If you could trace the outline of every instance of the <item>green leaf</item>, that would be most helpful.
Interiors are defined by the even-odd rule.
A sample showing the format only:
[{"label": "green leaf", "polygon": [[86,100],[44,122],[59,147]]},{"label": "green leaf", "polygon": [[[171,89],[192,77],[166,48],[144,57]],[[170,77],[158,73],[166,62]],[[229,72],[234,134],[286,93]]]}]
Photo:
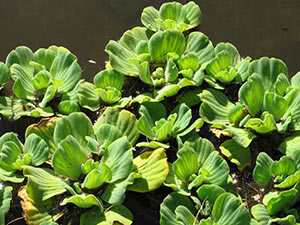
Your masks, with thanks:
[{"label": "green leaf", "polygon": [[160,212],[160,224],[163,225],[172,225],[176,224],[176,216],[175,211],[178,206],[185,206],[193,215],[196,211],[191,200],[186,196],[174,192],[170,194],[163,200],[163,201],[161,205]]},{"label": "green leaf", "polygon": [[194,225],[196,223],[197,225],[197,220],[191,212],[184,206],[178,206],[175,211],[176,216],[177,224],[190,225]]},{"label": "green leaf", "polygon": [[249,225],[251,220],[250,215],[247,209],[237,197],[230,193],[222,193],[217,199],[214,204],[212,214],[212,218],[215,223],[215,224],[230,225],[234,224],[237,225]]},{"label": "green leaf", "polygon": [[283,96],[285,95],[287,91],[290,86],[290,83],[288,78],[285,74],[281,73],[282,74],[279,74],[276,81],[274,85],[275,87],[276,94],[281,95],[279,96]]},{"label": "green leaf", "polygon": [[42,138],[47,144],[49,147],[49,153],[52,154],[53,154],[57,147],[56,143],[54,141],[54,137],[53,137],[55,125],[56,125],[56,121],[60,119],[56,117],[51,117],[53,118],[44,119],[39,122],[40,123],[34,124],[33,124],[27,127],[25,135],[26,139],[30,134],[35,134]]},{"label": "green leaf", "polygon": [[80,108],[76,101],[64,100],[65,101],[61,101],[58,106],[58,111],[63,114],[66,115],[68,115],[75,112],[80,112]]},{"label": "green leaf", "polygon": [[279,59],[273,58],[262,57],[262,58],[252,61],[249,68],[250,74],[257,73],[261,81],[265,91],[272,91],[274,87],[274,85],[277,79],[278,75],[282,73],[288,77],[288,73],[287,68],[283,61]]},{"label": "green leaf", "polygon": [[181,87],[177,84],[169,84],[167,85],[162,88],[157,92],[157,97],[156,95],[155,100],[160,101],[164,100],[166,97],[170,97],[176,95],[182,87]]},{"label": "green leaf", "polygon": [[165,81],[168,82],[173,82],[177,80],[178,74],[178,69],[173,59],[171,58],[169,58],[167,62],[167,64],[166,69],[164,74],[165,78]]},{"label": "green leaf", "polygon": [[238,144],[245,148],[247,148],[255,137],[257,136],[250,131],[246,129],[237,128],[229,126],[227,126],[225,130],[223,131],[228,132],[231,134],[233,140]]},{"label": "green leaf", "polygon": [[18,98],[30,100],[36,100],[35,93],[36,95],[34,86],[32,82],[33,75],[25,69],[25,68],[18,64],[13,64],[10,69],[12,78],[15,80],[13,88],[14,95],[15,94]]},{"label": "green leaf", "polygon": [[177,153],[177,160],[172,164],[172,168],[174,172],[178,178],[185,182],[189,182],[190,176],[197,173],[199,168],[197,158],[197,154],[192,148],[188,146],[183,146]]},{"label": "green leaf", "polygon": [[64,206],[65,205],[69,203],[75,204],[77,206],[81,208],[89,208],[95,206],[97,206],[100,210],[101,214],[103,211],[103,205],[100,199],[99,199],[92,194],[86,194],[85,193],[78,195],[74,195],[70,197],[64,198],[63,202],[60,205]]},{"label": "green leaf", "polygon": [[245,82],[239,90],[239,98],[242,104],[246,105],[247,109],[252,116],[255,117],[255,115],[259,113],[263,105],[264,93],[264,88],[263,83],[260,78],[258,74],[253,74],[248,78],[247,82]]},{"label": "green leaf", "polygon": [[201,201],[207,201],[209,202],[211,206],[213,206],[216,200],[221,194],[225,193],[225,190],[219,186],[214,184],[203,184],[198,190],[197,188],[197,192],[198,196]]},{"label": "green leaf", "polygon": [[300,130],[300,88],[295,88],[292,90],[284,97],[285,99],[288,103],[288,108],[284,115],[283,116],[283,120],[288,119],[286,118],[291,117],[291,122],[290,127],[289,129],[293,131],[294,130]]},{"label": "green leaf", "polygon": [[134,176],[130,175],[125,179],[116,181],[116,182],[108,184],[103,193],[101,196],[102,199],[106,202],[113,205],[121,204],[125,199],[125,194],[127,186],[133,182],[133,177]]},{"label": "green leaf", "polygon": [[120,110],[115,108],[109,107],[107,107],[103,114],[99,117],[94,125],[94,130],[97,131],[97,128],[102,124],[108,124],[112,125],[116,127],[121,131],[122,135],[122,136],[126,136],[131,145],[134,146],[140,134],[138,130],[137,120],[134,114],[126,110]]},{"label": "green leaf", "polygon": [[42,48],[38,49],[33,55],[33,61],[38,63],[44,66],[49,71],[53,62],[53,61],[56,56],[56,52],[50,47],[48,49]]},{"label": "green leaf", "polygon": [[245,167],[250,166],[251,166],[251,155],[250,150],[249,148],[245,148],[236,143],[235,141],[231,139],[232,140],[228,140],[222,143],[220,147],[221,153],[227,157],[232,163],[236,164],[239,170],[242,171],[243,171]]},{"label": "green leaf", "polygon": [[89,189],[95,189],[101,186],[103,183],[108,182],[111,180],[112,176],[111,172],[108,166],[107,166],[103,163],[102,162],[98,169],[93,169],[92,171],[88,173],[83,182],[82,187]]},{"label": "green leaf", "polygon": [[6,59],[6,64],[9,68],[14,64],[18,64],[25,68],[26,71],[30,73],[33,73],[33,69],[29,64],[30,61],[32,61],[33,55],[33,53],[31,49],[25,46],[20,46],[13,50],[9,53],[9,54]]},{"label": "green leaf", "polygon": [[184,94],[182,94],[177,98],[177,102],[181,104],[181,103],[185,103],[188,107],[191,107],[200,104],[201,100],[199,95],[202,91],[202,89],[194,89],[192,90],[187,90],[182,93]]},{"label": "green leaf", "polygon": [[152,129],[155,125],[155,121],[158,121],[163,118],[166,118],[166,111],[162,103],[150,102],[144,102],[140,107],[139,112],[141,116],[139,120],[138,119],[137,127],[140,132],[149,138],[153,139],[155,138],[155,134],[153,130]]},{"label": "green leaf", "polygon": [[134,179],[133,184],[129,185],[127,189],[132,191],[141,192],[145,192],[152,191],[160,187],[165,180],[168,174],[169,170],[167,161],[167,157],[165,153],[163,147],[158,149],[150,152],[148,151],[141,154],[133,160],[133,167],[134,165],[133,173],[137,174],[138,178]]},{"label": "green leaf", "polygon": [[170,53],[175,53],[179,56],[180,56],[184,53],[185,47],[185,39],[184,35],[180,32],[175,30],[168,30],[163,32],[159,31],[152,36],[149,41],[149,51],[151,55],[151,60],[157,62],[166,62],[167,60],[167,54]]},{"label": "green leaf", "polygon": [[263,202],[266,206],[269,214],[271,215],[275,215],[284,209],[287,209],[294,205],[297,200],[298,192],[296,189],[292,189],[288,190],[280,192],[270,192],[264,196]]},{"label": "green leaf", "polygon": [[215,56],[214,52],[214,48],[212,43],[208,38],[207,36],[200,32],[191,32],[187,37],[187,44],[185,52],[189,52],[193,53],[197,56],[199,60],[199,64],[202,65],[205,63],[209,62]]},{"label": "green leaf", "polygon": [[283,152],[282,153],[290,156],[291,155],[296,151],[299,149],[300,139],[300,132],[294,132],[282,142],[281,143],[279,147],[279,151]]},{"label": "green leaf", "polygon": [[272,219],[270,215],[269,215],[267,210],[263,204],[256,204],[258,205],[254,205],[251,209],[251,213],[256,220],[262,225],[271,225],[272,221],[271,221]]},{"label": "green leaf", "polygon": [[103,102],[105,102],[107,104],[111,104],[115,103],[119,101],[121,97],[121,92],[117,89],[113,87],[108,87],[105,89],[99,88],[95,89],[95,93],[97,93],[99,95]]},{"label": "green leaf", "polygon": [[155,141],[152,141],[148,142],[140,142],[136,144],[136,147],[140,147],[149,148],[153,149],[162,148],[166,149],[170,147],[168,144],[166,144],[159,142]]},{"label": "green leaf", "polygon": [[214,146],[208,139],[202,138],[198,136],[196,136],[190,138],[184,142],[184,146],[188,146],[193,148],[193,149],[197,154],[197,158],[198,164],[199,166],[203,166],[204,163],[210,154],[211,152],[215,151],[215,147]]},{"label": "green leaf", "polygon": [[289,188],[295,185],[300,179],[300,170],[297,171],[293,174],[289,176],[283,181],[279,184],[276,184],[275,187],[278,188],[282,188],[284,189]]},{"label": "green leaf", "polygon": [[264,110],[270,112],[274,117],[275,121],[277,121],[281,119],[281,118],[287,110],[288,108],[288,102],[282,97],[272,92],[265,92],[264,98],[263,105]]},{"label": "green leaf", "polygon": [[3,84],[9,81],[10,76],[9,69],[7,65],[1,62],[0,63],[0,84]]},{"label": "green leaf", "polygon": [[16,170],[17,169],[21,169],[16,167],[15,168],[14,164],[19,158],[22,154],[22,150],[15,142],[11,141],[7,141],[2,145],[0,153],[0,167],[5,170],[9,172],[12,172]]},{"label": "green leaf", "polygon": [[68,116],[69,117],[64,117],[57,121],[56,124],[54,132],[54,140],[56,144],[60,143],[63,140],[70,135],[75,138],[80,145],[83,151],[87,153],[89,151],[87,146],[88,142],[85,137],[87,136],[94,137],[94,132],[93,128],[92,123],[88,117],[83,113],[77,112],[79,113],[73,113]]},{"label": "green leaf", "polygon": [[172,130],[173,136],[174,136],[182,131],[189,125],[190,121],[192,118],[192,110],[184,103],[177,105],[175,108],[171,113],[172,114],[177,114],[177,117],[175,123],[172,128]]},{"label": "green leaf", "polygon": [[29,135],[26,139],[24,147],[24,153],[32,155],[31,161],[33,166],[38,166],[42,164],[47,160],[48,160],[49,150],[49,148],[47,144],[42,138],[37,135],[33,133],[34,134]]},{"label": "green leaf", "polygon": [[296,165],[294,161],[294,160],[287,156],[282,156],[279,161],[274,161],[271,166],[271,170],[272,174],[277,175],[275,176],[286,175],[292,175],[296,170]]},{"label": "green leaf", "polygon": [[37,190],[39,192],[42,194],[42,200],[44,201],[54,196],[59,195],[67,191],[67,190],[71,190],[71,188],[66,182],[54,175],[54,172],[50,170],[46,169],[38,168],[28,166],[24,166],[24,175],[29,178],[28,179],[28,185],[32,184]]},{"label": "green leaf", "polygon": [[24,180],[24,176],[19,174],[16,174],[14,171],[10,172],[9,172],[5,170],[0,167],[0,180],[6,182],[4,181],[8,181],[14,183],[22,183]]},{"label": "green leaf", "polygon": [[212,89],[205,89],[200,95],[200,97],[202,101],[202,103],[200,107],[200,116],[203,118],[205,122],[212,123],[217,123],[224,124],[229,123],[229,113],[234,106],[222,92]]},{"label": "green leaf", "polygon": [[3,188],[2,186],[0,189],[0,204],[1,202],[0,211],[0,224],[5,224],[5,216],[8,212],[10,208],[10,203],[12,199],[12,192],[13,188],[9,186],[7,186]]},{"label": "green leaf", "polygon": [[55,80],[59,80],[63,81],[63,85],[58,88],[58,92],[62,94],[62,93],[66,93],[72,90],[79,81],[81,77],[81,69],[77,61],[77,60],[76,56],[69,52],[59,52],[53,61],[50,70],[50,72]]},{"label": "green leaf", "polygon": [[36,90],[47,89],[51,76],[51,74],[46,70],[42,70],[40,71],[33,77],[32,81],[33,85]]},{"label": "green leaf", "polygon": [[194,73],[195,72],[198,70],[198,69],[200,65],[199,60],[196,54],[194,53],[187,53],[187,54],[181,57],[177,62],[179,66],[180,70],[192,69]]},{"label": "green leaf", "polygon": [[110,182],[114,182],[121,179],[128,177],[131,172],[132,168],[132,162],[133,156],[131,146],[126,137],[123,137],[118,139],[112,143],[108,146],[107,152],[104,152],[103,158],[102,159],[105,164],[110,168],[112,174],[112,178]]},{"label": "green leaf", "polygon": [[235,123],[239,122],[242,119],[244,111],[244,105],[242,104],[238,104],[236,105],[232,108],[228,114],[228,119],[229,117],[230,122]]},{"label": "green leaf", "polygon": [[56,173],[67,177],[73,180],[78,180],[81,174],[81,164],[85,162],[88,158],[87,154],[82,148],[77,140],[73,136],[69,135],[63,140],[58,144],[58,148],[54,154],[53,153],[52,161],[52,165]]},{"label": "green leaf", "polygon": [[98,126],[95,133],[96,133],[96,137],[99,144],[100,145],[102,145],[106,140],[110,142],[108,143],[111,143],[119,138],[123,137],[122,136],[122,134],[120,130],[116,127],[110,124],[104,123]]},{"label": "green leaf", "polygon": [[204,168],[204,170],[206,174],[202,173],[203,176],[205,176],[205,182],[218,185],[224,185],[227,180],[229,173],[229,167],[226,161],[219,155],[217,151],[212,151],[214,152],[211,152],[207,159],[205,161],[202,167],[202,172]]},{"label": "green leaf", "polygon": [[253,177],[254,181],[258,184],[267,184],[271,181],[272,177],[271,167],[273,163],[273,161],[266,153],[262,152],[260,152],[256,160],[256,165],[253,171]]},{"label": "green leaf", "polygon": [[300,72],[297,72],[293,77],[292,75],[291,82],[291,86],[294,88],[298,88],[300,83]]},{"label": "green leaf", "polygon": [[117,89],[117,90],[121,90],[123,86],[124,76],[124,75],[120,73],[115,70],[111,69],[107,69],[101,71],[95,75],[94,80],[95,87],[98,88],[106,89],[108,87],[113,87]]},{"label": "green leaf", "polygon": [[263,134],[273,132],[271,131],[276,130],[276,123],[274,119],[273,115],[268,112],[263,112],[262,116],[260,117],[263,119],[257,118],[252,118],[248,120],[244,126],[246,128],[250,128],[254,130],[258,133],[259,133]]},{"label": "green leaf", "polygon": [[95,111],[99,109],[100,105],[99,100],[100,100],[98,95],[96,92],[95,87],[92,83],[86,82],[82,82],[81,84],[80,82],[78,89],[78,93],[79,105],[82,107],[87,109],[91,111]]}]

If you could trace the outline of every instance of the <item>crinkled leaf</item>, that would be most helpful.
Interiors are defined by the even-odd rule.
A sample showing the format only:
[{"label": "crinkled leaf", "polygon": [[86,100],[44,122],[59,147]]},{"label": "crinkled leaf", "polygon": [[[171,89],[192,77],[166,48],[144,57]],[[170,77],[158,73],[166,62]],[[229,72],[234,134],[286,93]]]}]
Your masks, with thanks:
[{"label": "crinkled leaf", "polygon": [[284,115],[283,116],[283,120],[288,119],[286,118],[291,117],[290,131],[291,130],[300,130],[300,88],[295,88],[292,90],[284,97],[285,99],[288,103],[288,108]]},{"label": "crinkled leaf", "polygon": [[52,154],[53,154],[57,147],[56,143],[54,142],[54,138],[53,136],[56,123],[59,118],[55,117],[51,117],[53,118],[49,118],[41,120],[39,123],[35,124],[33,124],[27,127],[25,137],[26,135],[26,139],[30,134],[35,134],[42,138],[47,144],[49,147],[49,153]]},{"label": "crinkled leaf", "polygon": [[217,224],[228,225],[233,225],[231,224],[240,225],[246,225],[250,224],[251,217],[246,207],[242,204],[241,200],[236,197],[231,193],[222,193],[217,199],[213,207],[212,216],[213,221]]},{"label": "crinkled leaf", "polygon": [[92,123],[88,117],[84,114],[79,112],[77,113],[73,113],[68,116],[69,117],[64,117],[57,121],[54,132],[54,140],[56,144],[60,143],[63,140],[70,135],[74,137],[78,142],[82,148],[83,151],[88,152],[88,147],[87,149],[88,142],[85,137],[87,136],[94,137],[94,132],[93,128]]},{"label": "crinkled leaf", "polygon": [[272,58],[262,57],[262,58],[255,60],[251,62],[249,70],[250,70],[250,74],[257,73],[260,79],[265,90],[270,91],[272,91],[275,83],[279,74],[283,73],[284,75],[288,76],[288,73],[287,68],[285,64],[282,60],[274,58]]},{"label": "crinkled leaf", "polygon": [[174,192],[170,194],[163,200],[163,201],[160,208],[160,224],[163,225],[172,225],[176,224],[176,216],[175,211],[178,206],[185,206],[193,215],[196,211],[191,200],[186,196]]},{"label": "crinkled leaf", "polygon": [[267,210],[263,204],[256,204],[258,205],[254,205],[251,209],[251,213],[256,220],[262,225],[271,225],[272,221],[271,221],[272,219]]},{"label": "crinkled leaf", "polygon": [[151,60],[157,62],[166,62],[167,60],[167,54],[170,53],[175,53],[179,56],[180,56],[184,53],[185,47],[185,39],[184,35],[180,32],[175,30],[168,30],[163,32],[159,31],[152,36],[149,41],[149,51],[151,55]]},{"label": "crinkled leaf", "polygon": [[177,159],[172,165],[174,173],[175,173],[178,178],[185,182],[188,182],[191,175],[197,173],[199,168],[197,158],[197,154],[192,148],[188,146],[184,146],[178,151],[177,155]]},{"label": "crinkled leaf", "polygon": [[239,91],[238,95],[240,100],[242,104],[246,105],[247,109],[252,116],[255,117],[255,116],[261,109],[263,104],[264,94],[264,88],[263,83],[260,78],[258,74],[253,74],[248,78],[247,82],[243,84]]},{"label": "crinkled leaf", "polygon": [[[229,173],[229,167],[226,161],[219,155],[217,151],[212,151],[214,152],[211,152],[207,159],[205,161],[202,167],[202,173],[203,176],[205,176],[205,182],[218,185],[224,185],[227,180]],[[203,169],[206,173],[203,173]]]},{"label": "crinkled leaf", "polygon": [[24,171],[24,175],[29,178],[28,179],[28,185],[32,184],[36,190],[36,191],[42,195],[41,198],[42,200],[46,200],[54,196],[59,195],[71,189],[71,187],[64,181],[56,176],[55,176],[53,171],[47,169],[37,168],[29,166],[25,166]]},{"label": "crinkled leaf", "polygon": [[203,201],[207,201],[209,202],[211,206],[213,206],[215,202],[219,195],[220,195],[223,193],[225,193],[225,190],[219,186],[214,184],[203,184],[198,190],[197,188],[197,193],[200,200]]},{"label": "crinkled leaf", "polygon": [[273,115],[268,112],[264,112],[261,117],[262,117],[262,119],[258,118],[252,118],[248,120],[244,126],[244,127],[253,129],[254,130],[258,133],[259,133],[263,134],[273,132],[271,131],[276,130],[276,123],[274,119]]},{"label": "crinkled leaf", "polygon": [[0,224],[5,224],[5,216],[8,212],[10,208],[10,203],[12,199],[12,192],[13,188],[9,186],[7,186],[5,187],[0,189],[0,200],[1,204],[0,209]]},{"label": "crinkled leaf", "polygon": [[285,95],[287,91],[290,86],[290,82],[288,78],[285,74],[281,73],[282,74],[279,74],[276,81],[274,85],[275,85],[275,91],[278,95],[283,96]]},{"label": "crinkled leaf", "polygon": [[279,161],[274,161],[271,166],[271,170],[272,174],[277,175],[275,176],[282,175],[291,175],[295,172],[296,168],[296,165],[293,159],[287,156],[282,156]]},{"label": "crinkled leaf", "polygon": [[69,135],[63,140],[58,144],[58,148],[53,155],[52,160],[52,165],[56,173],[67,177],[73,180],[78,180],[81,174],[81,164],[86,162],[85,161],[89,158],[88,157],[87,153],[83,150],[78,141],[73,136]]},{"label": "crinkled leaf", "polygon": [[234,106],[234,104],[230,102],[228,98],[221,92],[213,89],[205,89],[200,95],[200,97],[202,101],[202,103],[200,107],[200,115],[206,122],[211,123],[220,123],[222,124],[229,123],[229,116],[228,116],[230,111]]},{"label": "crinkled leaf", "polygon": [[82,184],[82,187],[89,189],[95,189],[101,186],[103,183],[108,182],[111,180],[112,176],[111,172],[108,166],[107,166],[103,163],[100,164],[99,168],[94,169],[90,172],[87,175],[84,180]]},{"label": "crinkled leaf", "polygon": [[31,161],[33,166],[38,166],[45,162],[48,158],[49,152],[49,148],[47,144],[42,138],[37,135],[33,133],[34,134],[29,135],[26,139],[24,147],[24,153],[26,153],[32,155]]},{"label": "crinkled leaf", "polygon": [[287,110],[288,108],[288,102],[282,97],[272,92],[266,92],[264,96],[263,106],[264,110],[270,112],[274,117],[275,121],[277,121],[281,119],[281,118]]},{"label": "crinkled leaf", "polygon": [[133,156],[131,146],[126,137],[123,137],[118,139],[112,143],[108,146],[107,152],[105,152],[102,159],[105,164],[110,168],[112,174],[112,178],[110,182],[114,182],[121,179],[128,177],[132,169],[132,162]]},{"label": "crinkled leaf", "polygon": [[164,181],[168,174],[169,170],[166,153],[165,153],[163,148],[161,148],[151,152],[147,151],[147,152],[141,154],[133,160],[133,167],[134,165],[133,173],[138,174],[138,178],[134,180],[133,184],[129,185],[127,189],[138,192],[146,192],[154,190],[158,188]]},{"label": "crinkled leaf", "polygon": [[108,87],[113,87],[119,90],[121,90],[123,86],[124,76],[124,75],[112,69],[105,69],[107,70],[103,70],[96,74],[94,78],[94,83],[97,89],[98,88],[102,88],[104,89]]},{"label": "crinkled leaf", "polygon": [[78,195],[74,195],[70,197],[64,198],[63,202],[59,205],[65,205],[69,203],[75,204],[77,206],[81,208],[89,208],[95,206],[97,206],[100,210],[101,214],[103,211],[103,205],[100,199],[99,199],[92,194],[86,194],[85,193]]},{"label": "crinkled leaf", "polygon": [[233,140],[240,145],[245,148],[247,148],[255,137],[257,136],[250,131],[246,129],[237,128],[229,126],[223,131],[228,132],[231,134]]},{"label": "crinkled leaf", "polygon": [[251,165],[251,155],[250,150],[249,148],[245,148],[236,143],[235,141],[231,139],[232,140],[228,140],[222,143],[220,147],[221,153],[227,157],[232,163],[236,164],[239,170],[243,172],[244,168]]},{"label": "crinkled leaf", "polygon": [[0,84],[4,84],[4,83],[8,82],[10,75],[10,73],[7,65],[1,62],[0,63]]},{"label": "crinkled leaf", "polygon": [[63,85],[58,88],[58,92],[61,93],[66,93],[72,90],[81,78],[81,69],[77,61],[77,60],[76,56],[69,52],[60,52],[53,61],[50,70],[50,72],[55,80],[61,80],[63,81]]},{"label": "crinkled leaf", "polygon": [[92,111],[95,111],[99,109],[100,105],[99,101],[99,97],[95,90],[95,86],[91,83],[87,82],[81,82],[78,88],[78,97],[79,103],[81,107],[86,108]]},{"label": "crinkled leaf", "polygon": [[258,184],[267,184],[271,181],[272,177],[271,166],[273,164],[273,160],[267,154],[263,152],[260,152],[256,160],[256,165],[253,171],[253,177],[254,181]]},{"label": "crinkled leaf", "polygon": [[140,134],[138,130],[137,120],[134,114],[126,110],[120,110],[115,108],[109,107],[107,107],[103,114],[99,117],[94,125],[94,130],[97,131],[97,128],[102,124],[108,124],[112,125],[116,127],[121,131],[122,135],[122,136],[126,136],[131,145],[134,146],[134,145],[138,138]]}]

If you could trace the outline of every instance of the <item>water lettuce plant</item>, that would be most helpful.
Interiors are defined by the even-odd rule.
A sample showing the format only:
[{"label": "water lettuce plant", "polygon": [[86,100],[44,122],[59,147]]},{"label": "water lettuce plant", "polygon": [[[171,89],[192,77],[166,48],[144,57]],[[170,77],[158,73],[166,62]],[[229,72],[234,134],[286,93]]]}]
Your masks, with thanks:
[{"label": "water lettuce plant", "polygon": [[[99,108],[99,100],[98,96],[94,91],[93,85],[80,79],[81,79],[81,69],[76,57],[67,49],[62,47],[52,46],[46,49],[42,48],[34,52],[26,46],[20,46],[8,54],[5,64],[1,64],[1,68],[9,68],[9,74],[13,81],[13,93],[15,97],[8,97],[2,96],[1,106],[2,115],[11,119],[17,119],[23,116],[40,117],[47,117],[52,116],[55,112],[63,114],[69,114],[72,112],[80,111],[80,106],[94,111]],[[56,104],[54,109],[52,104]]]},{"label": "water lettuce plant", "polygon": [[[138,224],[149,220],[151,224],[172,225],[244,225],[299,224],[300,134],[300,73],[295,74],[290,80],[286,64],[280,59],[264,57],[257,59],[241,56],[237,48],[229,42],[221,42],[214,45],[206,35],[195,29],[202,20],[201,10],[194,1],[183,4],[172,2],[165,3],[158,9],[149,6],[143,10],[141,17],[142,25],[127,30],[118,41],[110,40],[105,48],[108,58],[105,67],[94,76],[93,83],[84,80],[81,76],[82,72],[76,56],[65,48],[54,46],[39,49],[34,52],[29,47],[21,46],[10,52],[5,63],[0,63],[0,109],[1,119],[18,119],[22,117],[46,117],[28,126],[25,133],[20,134],[8,132],[0,136],[0,225],[6,224],[11,217],[10,207],[15,207],[15,198],[19,197],[25,220],[28,225],[95,225]],[[4,94],[10,83],[13,87],[10,95]],[[142,198],[143,204],[137,203]]]}]

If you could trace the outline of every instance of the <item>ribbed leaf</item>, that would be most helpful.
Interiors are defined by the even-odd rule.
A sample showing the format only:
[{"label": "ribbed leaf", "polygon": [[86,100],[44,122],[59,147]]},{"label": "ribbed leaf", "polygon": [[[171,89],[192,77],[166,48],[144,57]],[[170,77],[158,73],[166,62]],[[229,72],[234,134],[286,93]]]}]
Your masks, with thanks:
[{"label": "ribbed leaf", "polygon": [[81,164],[85,162],[88,158],[87,154],[82,148],[77,140],[73,136],[69,135],[63,140],[58,144],[58,148],[54,154],[53,155],[52,161],[52,165],[56,173],[67,177],[73,180],[78,180],[81,174]]},{"label": "ribbed leaf", "polygon": [[220,149],[223,155],[225,155],[232,163],[236,164],[239,170],[243,172],[244,168],[251,165],[251,155],[250,150],[249,148],[245,148],[236,143],[234,140],[231,139],[226,141],[221,144]]},{"label": "ribbed leaf", "polygon": [[107,107],[103,114],[99,117],[94,125],[94,130],[97,131],[97,128],[102,124],[108,124],[112,125],[116,127],[121,131],[122,135],[122,136],[126,136],[131,145],[134,146],[140,134],[137,127],[137,120],[134,114],[126,110],[120,110],[115,108],[109,107]]},{"label": "ribbed leaf", "polygon": [[49,148],[47,144],[42,138],[37,135],[33,133],[34,134],[29,135],[26,139],[24,147],[24,153],[26,153],[32,155],[31,161],[32,165],[37,166],[41,165],[43,163],[47,160],[48,160],[49,150]]},{"label": "ribbed leaf", "polygon": [[234,225],[249,225],[251,220],[250,215],[247,209],[237,197],[230,193],[222,193],[217,199],[214,205],[212,213],[212,217],[213,221],[217,224],[228,225],[236,224]]},{"label": "ribbed leaf", "polygon": [[262,152],[260,152],[256,160],[256,165],[253,171],[253,178],[256,183],[261,184],[268,184],[271,180],[272,179],[271,166],[273,163],[273,161],[266,153]]},{"label": "ribbed leaf", "polygon": [[64,198],[63,202],[61,204],[62,206],[67,204],[70,203],[74,204],[79,207],[82,208],[89,208],[95,206],[97,206],[100,210],[100,212],[103,212],[103,205],[100,199],[99,199],[92,194],[86,194],[85,193],[78,195],[74,195],[70,197]]},{"label": "ribbed leaf", "polygon": [[149,43],[149,51],[151,55],[151,60],[157,62],[166,62],[168,53],[176,53],[179,57],[184,53],[185,47],[185,38],[184,36],[181,32],[173,30],[169,30],[168,31],[164,31],[164,32],[160,31],[156,33],[150,38]]},{"label": "ribbed leaf", "polygon": [[229,116],[228,116],[230,111],[234,106],[222,92],[212,89],[205,89],[200,95],[200,97],[202,101],[202,103],[200,107],[200,115],[206,122],[211,123],[218,123],[222,124],[229,123]]},{"label": "ribbed leaf", "polygon": [[147,151],[147,152],[141,154],[133,160],[133,164],[134,168],[133,172],[139,176],[134,180],[133,184],[129,185],[127,189],[138,192],[146,192],[154,190],[158,188],[164,181],[168,174],[169,170],[167,161],[167,157],[164,151],[165,150],[161,148],[151,152]]}]

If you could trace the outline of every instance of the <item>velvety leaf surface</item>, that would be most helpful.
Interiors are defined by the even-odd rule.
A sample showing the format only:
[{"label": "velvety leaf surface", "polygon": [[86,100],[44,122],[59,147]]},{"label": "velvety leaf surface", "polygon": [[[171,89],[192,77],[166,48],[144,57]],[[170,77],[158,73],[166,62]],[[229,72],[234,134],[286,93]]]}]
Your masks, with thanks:
[{"label": "velvety leaf surface", "polygon": [[81,174],[81,164],[86,162],[85,161],[89,158],[87,154],[82,148],[78,141],[73,136],[69,135],[63,140],[58,144],[58,148],[53,155],[52,160],[52,165],[56,173],[67,177],[73,180],[78,180]]},{"label": "velvety leaf surface", "polygon": [[29,135],[26,139],[24,147],[24,153],[26,153],[32,155],[31,161],[33,166],[38,166],[45,162],[48,158],[49,152],[49,148],[47,144],[42,138],[37,135],[33,133],[34,134]]},{"label": "velvety leaf surface", "polygon": [[147,152],[141,154],[133,160],[133,167],[134,165],[133,173],[138,174],[138,178],[134,180],[133,184],[129,185],[127,189],[138,192],[146,192],[154,190],[161,186],[161,185],[165,180],[168,174],[169,170],[166,153],[165,153],[164,149],[160,148],[151,152],[147,151]]},{"label": "velvety leaf surface", "polygon": [[112,125],[116,127],[121,131],[122,135],[122,136],[126,136],[131,145],[134,146],[135,143],[140,135],[137,128],[137,120],[134,114],[126,110],[120,110],[115,108],[109,107],[107,107],[103,114],[99,117],[94,125],[94,130],[97,131],[97,128],[102,124],[108,124]]}]

